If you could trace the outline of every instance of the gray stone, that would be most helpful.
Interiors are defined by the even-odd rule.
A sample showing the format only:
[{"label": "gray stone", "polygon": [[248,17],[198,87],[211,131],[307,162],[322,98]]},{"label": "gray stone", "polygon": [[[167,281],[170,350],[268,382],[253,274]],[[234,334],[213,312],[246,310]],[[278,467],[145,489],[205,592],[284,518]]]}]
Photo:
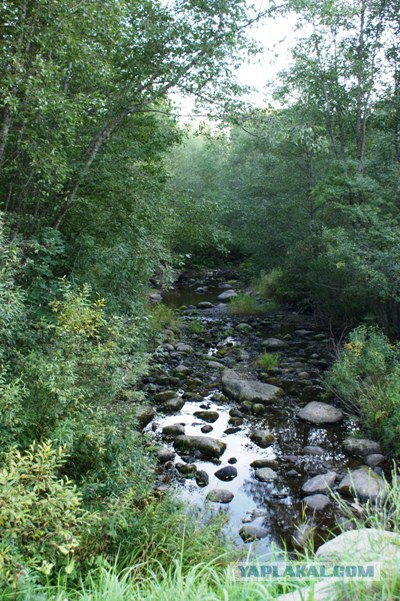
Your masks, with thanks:
[{"label": "gray stone", "polygon": [[258,526],[252,525],[245,525],[239,530],[239,534],[244,542],[249,542],[267,537],[269,533],[267,529]]},{"label": "gray stone", "polygon": [[140,428],[143,428],[149,424],[154,418],[156,414],[155,410],[151,405],[147,405],[137,408],[135,416],[138,424]]},{"label": "gray stone", "polygon": [[205,436],[194,436],[182,435],[175,438],[174,443],[176,450],[189,453],[193,451],[198,451],[206,456],[218,458],[222,455],[226,448],[226,444],[224,442]]},{"label": "gray stone", "polygon": [[195,474],[195,479],[198,486],[203,487],[208,486],[209,482],[209,477],[207,473],[203,470],[198,470]]},{"label": "gray stone", "polygon": [[180,464],[176,464],[176,468],[180,474],[187,476],[193,476],[197,471],[197,467],[195,464],[191,464],[179,463]]},{"label": "gray stone", "polygon": [[157,456],[158,460],[162,463],[165,463],[173,460],[175,456],[175,452],[171,450],[166,447],[161,447],[157,452]]},{"label": "gray stone", "polygon": [[185,426],[179,423],[175,423],[177,424],[172,424],[164,426],[162,429],[162,435],[166,438],[175,438],[176,436],[185,434]]},{"label": "gray stone", "polygon": [[215,361],[208,361],[207,364],[207,366],[213,369],[221,369],[221,370],[225,368],[225,367],[222,363]]},{"label": "gray stone", "polygon": [[225,394],[241,402],[246,401],[250,402],[269,403],[274,401],[284,393],[282,389],[272,385],[263,383],[256,380],[246,380],[241,378],[234,370],[227,369],[223,372],[222,381],[222,387]]},{"label": "gray stone", "polygon": [[180,377],[187,375],[191,372],[191,369],[188,367],[182,364],[180,364],[174,369],[174,373]]},{"label": "gray stone", "polygon": [[335,482],[336,476],[336,472],[328,472],[325,474],[321,474],[314,477],[305,482],[302,488],[303,493],[307,495],[322,494],[328,493],[332,488]]},{"label": "gray stone", "polygon": [[277,338],[268,338],[262,342],[262,344],[267,350],[271,351],[275,351],[282,350],[288,347],[288,346],[287,342]]},{"label": "gray stone", "polygon": [[258,429],[251,432],[249,436],[250,440],[252,441],[260,447],[265,448],[273,444],[274,440],[274,434],[267,430]]},{"label": "gray stone", "polygon": [[162,301],[162,295],[159,293],[151,293],[148,298],[149,298],[149,302],[152,304],[154,304],[158,303]]},{"label": "gray stone", "polygon": [[371,454],[373,455],[368,455],[366,458],[366,464],[370,467],[375,467],[384,461],[385,461],[385,456],[381,454]]},{"label": "gray stone", "polygon": [[321,511],[325,510],[328,505],[330,505],[330,498],[323,494],[315,494],[310,496],[306,496],[303,500],[307,507],[316,511]]},{"label": "gray stone", "polygon": [[204,301],[199,303],[198,302],[197,307],[200,309],[210,309],[214,307],[214,304],[210,302]]},{"label": "gray stone", "polygon": [[374,561],[378,560],[382,562],[382,568],[385,572],[390,566],[394,567],[397,572],[400,561],[400,535],[397,533],[383,530],[362,528],[343,533],[320,546],[316,553],[316,557],[320,559],[332,559],[336,557],[344,561],[351,559],[357,558],[357,562],[365,561]]},{"label": "gray stone", "polygon": [[271,457],[271,458],[258,459],[253,461],[250,465],[252,468],[257,469],[266,467],[275,468],[279,467],[279,463],[276,459]]},{"label": "gray stone", "polygon": [[154,400],[161,403],[167,401],[176,397],[177,393],[174,391],[170,390],[166,390],[158,393],[154,395]]},{"label": "gray stone", "polygon": [[217,300],[221,302],[229,302],[232,298],[237,297],[237,293],[233,290],[231,289],[229,289],[218,295]]},{"label": "gray stone", "polygon": [[320,446],[316,446],[308,445],[310,446],[306,446],[302,449],[305,454],[314,455],[319,456],[317,455],[322,455],[326,452]]},{"label": "gray stone", "polygon": [[185,400],[181,397],[176,397],[174,398],[169,400],[162,404],[160,408],[163,412],[168,413],[175,413],[180,411],[183,407],[185,403]]},{"label": "gray stone", "polygon": [[208,493],[206,498],[210,501],[216,503],[227,503],[231,502],[234,497],[233,493],[227,490],[220,489],[217,489],[213,490]]},{"label": "gray stone", "polygon": [[338,489],[340,493],[344,495],[356,497],[362,500],[369,500],[374,501],[380,498],[384,498],[388,491],[388,484],[372,470],[366,467],[362,467],[351,472],[344,477],[340,483]]},{"label": "gray stone", "polygon": [[220,480],[225,481],[230,481],[237,477],[238,473],[236,468],[231,465],[223,467],[216,471],[214,475]]},{"label": "gray stone", "polygon": [[218,420],[219,416],[219,413],[215,411],[209,411],[203,410],[205,411],[198,411],[194,412],[194,416],[199,419],[201,419],[209,423],[213,423]]},{"label": "gray stone", "polygon": [[297,415],[300,419],[319,425],[334,423],[341,421],[344,417],[343,412],[339,409],[325,403],[312,401],[299,411]]},{"label": "gray stone", "polygon": [[266,467],[258,469],[255,472],[255,478],[260,481],[263,482],[271,482],[275,480],[278,476],[278,474],[270,468],[269,467]]},{"label": "gray stone", "polygon": [[343,441],[343,446],[345,451],[350,454],[356,456],[365,456],[375,454],[381,454],[381,447],[379,443],[369,439],[360,439],[349,437]]},{"label": "gray stone", "polygon": [[299,329],[294,332],[294,335],[302,337],[308,336],[313,334],[314,332],[310,330],[303,329]]},{"label": "gray stone", "polygon": [[177,351],[181,353],[192,353],[194,350],[192,346],[185,343],[178,343],[175,347],[176,351]]}]

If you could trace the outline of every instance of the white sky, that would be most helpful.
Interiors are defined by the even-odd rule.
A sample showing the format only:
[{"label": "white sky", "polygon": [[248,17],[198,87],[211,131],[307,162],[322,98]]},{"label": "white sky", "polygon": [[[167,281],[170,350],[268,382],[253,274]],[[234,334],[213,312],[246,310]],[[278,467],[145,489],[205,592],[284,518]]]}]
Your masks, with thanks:
[{"label": "white sky", "polygon": [[[260,107],[268,102],[270,94],[267,87],[270,82],[275,79],[279,71],[286,68],[292,59],[290,51],[300,34],[295,31],[296,16],[291,15],[272,19],[265,19],[250,30],[250,34],[263,49],[261,53],[247,60],[237,72],[237,77],[240,83],[254,87],[255,91],[247,99]],[[193,120],[197,122],[205,119],[192,116],[190,116],[193,109],[193,100],[174,94],[173,99],[178,108],[178,112],[182,114],[181,121],[186,122]],[[266,4],[265,0],[260,0],[259,4],[261,8]]]}]

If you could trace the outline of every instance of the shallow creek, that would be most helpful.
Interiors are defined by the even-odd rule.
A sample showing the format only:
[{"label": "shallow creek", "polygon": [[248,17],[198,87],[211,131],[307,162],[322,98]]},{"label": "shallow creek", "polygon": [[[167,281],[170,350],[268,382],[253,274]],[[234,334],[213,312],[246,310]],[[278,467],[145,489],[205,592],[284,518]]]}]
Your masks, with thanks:
[{"label": "shallow creek", "polygon": [[[300,420],[295,416],[298,410],[312,400],[323,401],[321,382],[324,372],[332,360],[333,343],[327,331],[319,328],[308,319],[292,311],[277,311],[253,317],[232,316],[226,304],[220,305],[216,299],[222,291],[212,280],[207,291],[201,294],[195,292],[196,286],[183,286],[165,295],[164,302],[176,306],[187,305],[182,311],[183,328],[178,342],[190,345],[191,350],[179,351],[177,341],[160,347],[154,355],[154,370],[145,381],[144,388],[149,396],[168,390],[174,391],[186,401],[182,409],[171,414],[159,412],[146,429],[162,445],[174,451],[173,440],[164,438],[161,430],[167,425],[182,424],[186,435],[207,436],[223,441],[227,448],[219,459],[210,459],[195,453],[190,456],[175,455],[174,459],[159,467],[160,482],[175,486],[181,495],[193,506],[213,512],[225,511],[228,519],[226,530],[239,546],[246,544],[239,534],[240,527],[250,523],[268,530],[268,536],[251,543],[251,549],[259,556],[267,557],[272,542],[292,549],[303,536],[306,521],[314,529],[313,536],[316,548],[335,526],[341,514],[333,501],[324,511],[316,512],[305,508],[301,488],[305,481],[318,474],[335,471],[339,479],[347,470],[360,464],[360,460],[346,456],[342,449],[342,442],[355,426],[350,418],[331,426],[317,427]],[[263,415],[252,415],[238,402],[222,395],[221,378],[223,367],[233,369],[246,378],[260,379],[283,388],[285,395],[268,405]],[[256,360],[264,351],[262,344],[270,336],[286,341],[287,346],[279,352],[278,367],[269,371],[258,369]],[[270,460],[270,466],[279,476],[272,483],[256,480],[251,463],[256,460]],[[249,432],[256,428],[266,428],[274,434],[274,443],[267,448],[261,448],[249,439]],[[179,470],[180,464],[193,464],[208,474],[209,484],[199,487],[193,474],[184,476]],[[207,493],[216,488],[233,492],[232,502],[225,504],[206,502]],[[216,470],[231,464],[237,469],[237,475],[232,481],[221,481],[215,475]],[[211,424],[193,415],[201,409],[218,412],[218,419]],[[188,367],[187,373],[177,375],[176,368],[179,364]],[[198,303],[213,302],[214,307],[198,309]],[[232,420],[232,410],[241,411],[242,418]],[[203,435],[201,429],[209,425],[213,430]],[[222,365],[209,365],[211,360]]]}]

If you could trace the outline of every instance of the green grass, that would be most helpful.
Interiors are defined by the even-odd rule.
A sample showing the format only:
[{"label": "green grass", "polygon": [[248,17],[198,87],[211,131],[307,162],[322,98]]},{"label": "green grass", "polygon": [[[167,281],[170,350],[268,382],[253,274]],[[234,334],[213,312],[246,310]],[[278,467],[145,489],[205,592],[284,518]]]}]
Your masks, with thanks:
[{"label": "green grass", "polygon": [[197,318],[192,318],[194,319],[190,320],[188,328],[190,332],[194,333],[195,334],[202,334],[207,332],[207,327],[202,323],[201,319]]},{"label": "green grass", "polygon": [[268,311],[277,310],[277,305],[271,301],[265,302],[260,304],[254,296],[247,294],[242,293],[236,297],[232,298],[229,304],[229,309],[232,314],[237,316],[246,315],[256,315],[265,313]]},{"label": "green grass", "polygon": [[279,354],[275,353],[271,353],[265,352],[264,354],[260,356],[257,360],[257,366],[263,369],[268,370],[272,368],[277,366],[279,362]]}]

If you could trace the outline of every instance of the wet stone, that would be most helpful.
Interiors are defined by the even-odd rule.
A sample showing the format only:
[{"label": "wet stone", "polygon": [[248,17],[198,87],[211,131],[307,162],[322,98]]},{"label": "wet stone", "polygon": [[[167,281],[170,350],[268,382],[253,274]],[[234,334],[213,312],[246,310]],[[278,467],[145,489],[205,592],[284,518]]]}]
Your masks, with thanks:
[{"label": "wet stone", "polygon": [[349,437],[343,441],[343,447],[346,452],[351,455],[364,457],[364,456],[376,454],[381,454],[381,447],[379,443],[369,439],[360,439]]},{"label": "wet stone", "polygon": [[196,411],[195,413],[194,411],[194,416],[199,419],[201,419],[209,423],[213,423],[218,420],[219,416],[219,413],[215,411]]},{"label": "wet stone", "polygon": [[375,467],[384,461],[385,461],[385,456],[381,454],[371,454],[366,457],[366,462],[367,466],[371,467]]},{"label": "wet stone", "polygon": [[203,470],[198,470],[195,474],[195,478],[196,482],[199,487],[203,487],[208,486],[209,482],[209,477],[207,473]]},{"label": "wet stone", "polygon": [[311,423],[319,425],[335,423],[342,420],[344,416],[343,412],[339,409],[325,403],[312,401],[298,412],[298,418]]},{"label": "wet stone", "polygon": [[197,451],[206,456],[218,458],[222,455],[226,448],[226,444],[218,440],[204,436],[190,436],[185,435],[176,437],[173,444],[178,451],[186,452]]},{"label": "wet stone", "polygon": [[155,402],[160,403],[167,401],[176,397],[177,395],[176,391],[168,390],[160,392],[154,395],[154,398]]},{"label": "wet stone", "polygon": [[223,481],[230,481],[237,477],[238,473],[236,468],[231,465],[223,467],[216,471],[214,475],[220,480]]},{"label": "wet stone", "polygon": [[185,434],[185,426],[179,423],[177,423],[175,424],[168,425],[163,427],[162,431],[162,435],[166,438],[173,438],[180,435]]},{"label": "wet stone", "polygon": [[189,374],[191,371],[192,370],[188,367],[182,364],[180,364],[174,369],[174,373],[180,376],[184,376]]},{"label": "wet stone", "polygon": [[307,507],[316,511],[323,511],[331,503],[329,497],[323,494],[316,494],[314,495],[306,496],[303,500]]},{"label": "wet stone", "polygon": [[197,303],[197,307],[200,309],[210,309],[214,307],[214,304],[210,302],[204,301]]},{"label": "wet stone", "polygon": [[168,413],[176,413],[180,411],[183,407],[185,403],[185,400],[181,397],[176,397],[170,400],[169,400],[162,404],[160,408],[163,412]]},{"label": "wet stone", "polygon": [[244,421],[243,418],[233,417],[234,418],[230,418],[228,421],[229,424],[236,427],[242,425]]},{"label": "wet stone", "polygon": [[233,298],[237,296],[237,294],[234,290],[230,289],[218,295],[217,300],[224,303],[227,302],[228,302]]},{"label": "wet stone", "polygon": [[194,475],[197,470],[197,466],[194,464],[178,464],[177,463],[176,468],[180,474],[184,475],[188,475],[189,476]]},{"label": "wet stone", "polygon": [[257,469],[268,467],[272,468],[276,468],[280,466],[279,465],[278,461],[274,458],[265,458],[263,459],[258,459],[253,461],[250,465],[252,468]]},{"label": "wet stone", "polygon": [[209,433],[213,431],[213,427],[212,426],[207,424],[201,427],[201,432],[205,434]]},{"label": "wet stone", "polygon": [[344,495],[356,497],[362,500],[368,500],[375,501],[379,497],[383,498],[386,494],[388,489],[387,484],[383,479],[369,468],[360,468],[347,474],[339,484],[339,492]]},{"label": "wet stone", "polygon": [[216,489],[214,490],[213,490],[208,493],[206,498],[210,501],[216,503],[223,503],[223,504],[231,502],[234,497],[233,493],[227,490],[220,489]]},{"label": "wet stone", "polygon": [[239,534],[244,542],[250,542],[256,540],[262,539],[268,536],[269,533],[267,529],[259,526],[251,525],[245,525],[239,530]]},{"label": "wet stone", "polygon": [[241,429],[240,427],[229,427],[231,428],[227,428],[224,432],[225,435],[229,435],[234,434],[242,430]]},{"label": "wet stone", "polygon": [[310,455],[314,455],[316,456],[325,454],[325,451],[319,446],[312,446],[310,445],[305,447],[304,446],[303,451],[304,453]]},{"label": "wet stone", "polygon": [[258,445],[260,448],[265,448],[273,444],[274,440],[274,435],[270,431],[266,430],[260,430],[258,429],[251,432],[249,437],[251,441]]},{"label": "wet stone", "polygon": [[164,463],[168,462],[173,460],[175,456],[175,452],[171,450],[166,447],[161,447],[157,452],[157,457],[159,462]]},{"label": "wet stone", "polygon": [[256,470],[255,473],[255,478],[260,481],[263,482],[271,482],[277,479],[278,475],[275,471],[268,467],[264,467],[266,468],[261,468]]},{"label": "wet stone", "polygon": [[336,472],[330,472],[318,475],[306,481],[302,488],[303,493],[307,495],[319,494],[323,494],[329,492],[335,484],[336,476]]},{"label": "wet stone", "polygon": [[267,350],[271,351],[275,351],[282,350],[288,347],[288,343],[283,340],[276,338],[268,338],[262,342],[263,347]]},{"label": "wet stone", "polygon": [[228,464],[236,464],[237,462],[237,460],[234,456],[232,459],[231,457],[228,461]]},{"label": "wet stone", "polygon": [[192,346],[188,344],[182,343],[178,343],[175,347],[176,351],[177,351],[180,353],[190,353],[194,352],[194,350]]}]

